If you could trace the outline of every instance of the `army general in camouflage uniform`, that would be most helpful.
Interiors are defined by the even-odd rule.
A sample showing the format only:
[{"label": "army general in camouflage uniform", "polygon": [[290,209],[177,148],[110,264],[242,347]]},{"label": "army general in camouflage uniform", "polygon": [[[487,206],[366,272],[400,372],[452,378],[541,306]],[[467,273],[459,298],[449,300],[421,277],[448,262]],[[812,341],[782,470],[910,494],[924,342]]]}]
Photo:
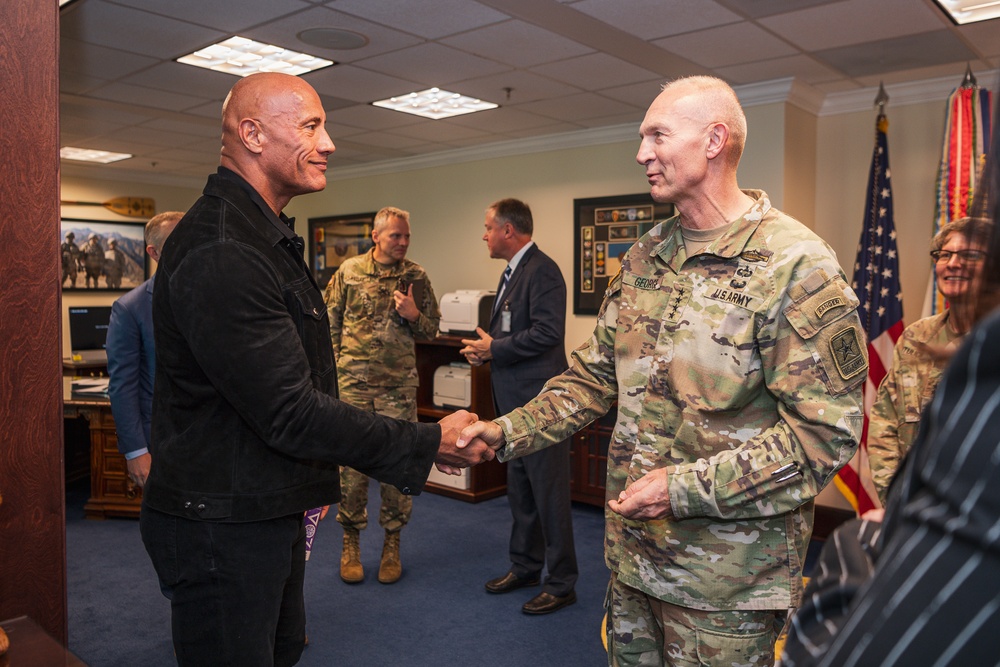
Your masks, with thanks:
[{"label": "army general in camouflage uniform", "polygon": [[[331,336],[337,364],[340,399],[353,406],[390,417],[412,421],[417,420],[416,397],[418,382],[415,360],[414,338],[429,340],[437,335],[441,314],[428,277],[420,265],[405,259],[410,239],[409,212],[386,206],[375,215],[372,236],[374,247],[365,254],[344,261],[327,286],[325,297],[329,315]],[[364,576],[360,559],[359,532],[367,526],[368,477],[350,467],[341,467],[342,496],[337,516],[345,531],[340,573],[345,582],[358,584]],[[382,484],[379,523],[386,532],[378,578],[381,583],[393,583],[401,577],[399,533],[411,517],[412,499],[390,484]]]},{"label": "army general in camouflage uniform", "polygon": [[790,608],[798,604],[802,587],[802,570],[813,522],[813,499],[855,452],[862,424],[861,389],[867,370],[866,346],[856,309],[858,303],[828,245],[801,224],[771,206],[765,192],[738,189],[735,176],[746,133],[745,117],[732,88],[716,78],[694,77],[669,83],[651,105],[642,124],[638,163],[644,164],[654,200],[674,203],[679,215],[658,224],[629,250],[606,293],[592,338],[574,352],[570,370],[548,382],[540,397],[504,416],[466,428],[461,440],[483,437],[504,461],[533,452],[567,437],[618,404],[617,423],[609,443],[605,557],[612,574],[607,597],[609,665],[771,665],[774,645]]},{"label": "army general in camouflage uniform", "polygon": [[894,347],[892,364],[881,384],[871,409],[868,433],[868,458],[874,484],[882,504],[886,503],[889,486],[904,457],[916,438],[922,412],[933,396],[950,356],[973,323],[972,307],[976,296],[975,283],[984,266],[986,243],[991,223],[985,220],[962,218],[942,226],[930,243],[938,287],[950,306],[940,313],[917,321],[907,327]]}]

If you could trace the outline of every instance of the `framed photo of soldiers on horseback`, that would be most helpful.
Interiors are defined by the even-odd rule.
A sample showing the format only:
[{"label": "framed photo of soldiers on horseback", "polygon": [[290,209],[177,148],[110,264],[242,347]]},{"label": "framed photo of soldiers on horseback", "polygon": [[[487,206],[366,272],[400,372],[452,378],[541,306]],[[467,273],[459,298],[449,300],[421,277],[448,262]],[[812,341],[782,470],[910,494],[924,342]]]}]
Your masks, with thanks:
[{"label": "framed photo of soldiers on horseback", "polygon": [[62,289],[66,291],[128,291],[144,282],[149,274],[149,264],[143,235],[144,223],[100,221],[62,218],[61,223],[60,250],[62,273]]}]

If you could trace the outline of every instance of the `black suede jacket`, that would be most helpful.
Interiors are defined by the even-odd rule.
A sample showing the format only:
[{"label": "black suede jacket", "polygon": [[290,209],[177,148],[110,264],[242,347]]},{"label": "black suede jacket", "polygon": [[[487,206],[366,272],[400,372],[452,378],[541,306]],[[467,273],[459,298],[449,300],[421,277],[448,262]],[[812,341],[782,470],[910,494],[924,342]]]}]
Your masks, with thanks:
[{"label": "black suede jacket", "polygon": [[193,519],[234,522],[265,520],[339,501],[338,464],[347,465],[414,495],[422,490],[439,445],[440,427],[389,419],[358,410],[336,399],[337,381],[326,309],[320,292],[301,256],[301,241],[240,176],[222,168],[208,180],[204,193],[176,227],[163,248],[153,303],[156,367],[152,432],[152,465],[143,504],[158,511]]}]

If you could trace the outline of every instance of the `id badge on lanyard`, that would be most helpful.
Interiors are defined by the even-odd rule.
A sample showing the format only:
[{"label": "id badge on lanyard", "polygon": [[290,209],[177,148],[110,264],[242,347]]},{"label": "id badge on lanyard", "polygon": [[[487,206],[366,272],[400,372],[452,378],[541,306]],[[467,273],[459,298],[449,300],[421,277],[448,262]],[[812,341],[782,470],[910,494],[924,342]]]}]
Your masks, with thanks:
[{"label": "id badge on lanyard", "polygon": [[509,302],[505,301],[502,308],[501,315],[501,331],[505,333],[511,333],[511,314]]}]

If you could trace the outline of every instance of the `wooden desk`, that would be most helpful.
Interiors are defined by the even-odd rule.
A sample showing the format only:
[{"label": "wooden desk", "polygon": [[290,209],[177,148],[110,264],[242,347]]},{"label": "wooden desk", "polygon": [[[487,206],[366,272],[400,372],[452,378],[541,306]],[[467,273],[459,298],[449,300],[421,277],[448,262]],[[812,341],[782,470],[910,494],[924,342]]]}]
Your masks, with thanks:
[{"label": "wooden desk", "polygon": [[87,361],[75,361],[70,358],[63,358],[62,362],[63,368],[63,376],[68,377],[76,376],[83,377],[103,377],[108,375],[106,361],[101,362]]},{"label": "wooden desk", "polygon": [[0,667],[10,666],[15,667],[87,667],[85,663],[75,656],[48,634],[30,618],[25,615],[0,622],[0,625],[8,635],[10,642],[10,647],[7,653],[0,657]]},{"label": "wooden desk", "polygon": [[102,519],[111,516],[138,518],[141,504],[142,492],[128,477],[125,459],[117,450],[117,435],[109,400],[106,396],[80,396],[72,393],[71,377],[64,379],[64,417],[70,418],[83,417],[89,422],[90,444],[90,497],[84,507],[87,518]]}]

